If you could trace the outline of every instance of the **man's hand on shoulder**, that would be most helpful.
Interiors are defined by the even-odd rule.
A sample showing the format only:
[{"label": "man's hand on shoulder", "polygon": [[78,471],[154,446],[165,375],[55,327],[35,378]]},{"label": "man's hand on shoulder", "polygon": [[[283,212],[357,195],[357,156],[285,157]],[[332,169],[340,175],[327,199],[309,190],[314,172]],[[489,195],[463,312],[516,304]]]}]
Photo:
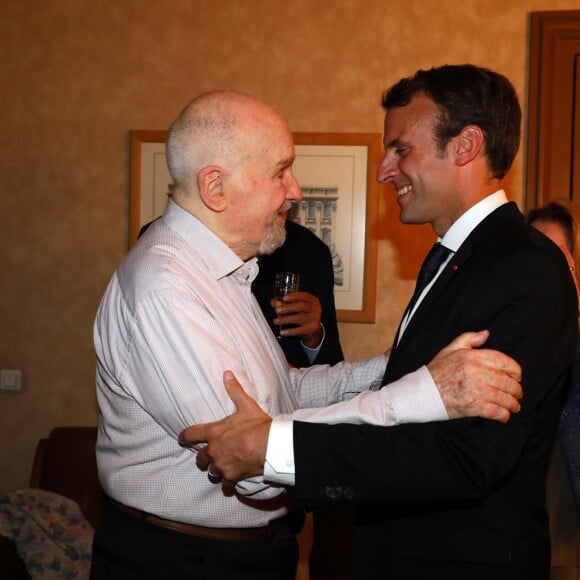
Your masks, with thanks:
[{"label": "man's hand on shoulder", "polygon": [[489,336],[489,331],[462,334],[436,355],[427,367],[437,387],[450,418],[477,416],[506,423],[512,414],[520,410],[519,400],[523,395],[521,384],[521,369],[518,363],[503,353],[488,349],[480,349]]}]

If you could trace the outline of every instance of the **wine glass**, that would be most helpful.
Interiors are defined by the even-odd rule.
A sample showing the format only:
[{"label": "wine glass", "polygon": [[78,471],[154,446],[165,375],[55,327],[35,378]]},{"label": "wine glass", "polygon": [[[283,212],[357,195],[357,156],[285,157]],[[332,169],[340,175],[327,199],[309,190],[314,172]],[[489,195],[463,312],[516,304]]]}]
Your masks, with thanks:
[{"label": "wine glass", "polygon": [[[274,293],[275,307],[278,307],[284,304],[282,298],[288,294],[299,290],[299,281],[300,277],[298,273],[292,272],[276,272]],[[283,338],[280,334],[282,327],[280,325],[277,337],[279,339]]]}]

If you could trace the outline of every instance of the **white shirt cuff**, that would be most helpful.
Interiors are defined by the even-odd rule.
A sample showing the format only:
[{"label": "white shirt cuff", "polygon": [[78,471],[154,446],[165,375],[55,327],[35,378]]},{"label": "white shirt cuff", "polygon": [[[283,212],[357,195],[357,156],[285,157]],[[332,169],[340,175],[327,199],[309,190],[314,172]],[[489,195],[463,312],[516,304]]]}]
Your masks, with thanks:
[{"label": "white shirt cuff", "polygon": [[404,376],[396,381],[386,386],[390,402],[394,410],[397,424],[410,423],[418,423],[445,420],[449,419],[448,415],[436,385],[426,366],[422,366],[417,370]]},{"label": "white shirt cuff", "polygon": [[293,439],[293,421],[273,419],[270,428],[267,447],[266,458],[264,469],[264,480],[284,485],[291,486],[295,485],[295,473]]},{"label": "white shirt cuff", "polygon": [[[418,370],[408,374],[386,387],[389,400],[396,418],[395,424],[428,422],[432,421],[445,420],[449,418],[436,386],[426,366],[422,366]],[[273,418],[269,433],[264,471],[264,479],[270,482],[288,486],[295,486],[295,471],[293,441],[293,421],[279,419]]]},{"label": "white shirt cuff", "polygon": [[307,347],[301,340],[301,345],[310,363],[313,364],[324,342],[325,336],[325,331],[324,324],[320,323],[322,330],[322,337],[320,342],[318,346],[314,348]]}]

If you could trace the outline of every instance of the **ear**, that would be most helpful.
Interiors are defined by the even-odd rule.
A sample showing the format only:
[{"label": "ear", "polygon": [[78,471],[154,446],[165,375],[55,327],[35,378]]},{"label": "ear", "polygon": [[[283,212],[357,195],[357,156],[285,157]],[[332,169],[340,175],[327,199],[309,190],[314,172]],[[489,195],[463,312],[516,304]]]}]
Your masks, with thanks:
[{"label": "ear", "polygon": [[200,197],[204,204],[210,209],[216,212],[221,212],[225,207],[225,197],[223,194],[223,178],[222,169],[218,166],[204,166],[199,172],[197,178],[198,186]]},{"label": "ear", "polygon": [[469,125],[464,127],[457,137],[455,137],[453,151],[455,158],[455,162],[458,166],[462,166],[466,165],[475,159],[482,151],[484,147],[484,137],[482,129],[475,125]]}]

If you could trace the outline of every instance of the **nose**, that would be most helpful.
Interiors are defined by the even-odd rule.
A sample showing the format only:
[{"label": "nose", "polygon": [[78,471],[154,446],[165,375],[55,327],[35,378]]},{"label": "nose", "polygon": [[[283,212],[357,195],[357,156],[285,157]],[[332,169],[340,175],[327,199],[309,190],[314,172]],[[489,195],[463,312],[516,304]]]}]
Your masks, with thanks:
[{"label": "nose", "polygon": [[292,174],[289,182],[287,190],[286,199],[294,201],[301,201],[303,197],[301,188],[293,174]]},{"label": "nose", "polygon": [[393,179],[398,172],[398,165],[396,162],[395,155],[388,151],[386,151],[378,167],[376,180],[381,183],[388,183],[393,180]]}]

